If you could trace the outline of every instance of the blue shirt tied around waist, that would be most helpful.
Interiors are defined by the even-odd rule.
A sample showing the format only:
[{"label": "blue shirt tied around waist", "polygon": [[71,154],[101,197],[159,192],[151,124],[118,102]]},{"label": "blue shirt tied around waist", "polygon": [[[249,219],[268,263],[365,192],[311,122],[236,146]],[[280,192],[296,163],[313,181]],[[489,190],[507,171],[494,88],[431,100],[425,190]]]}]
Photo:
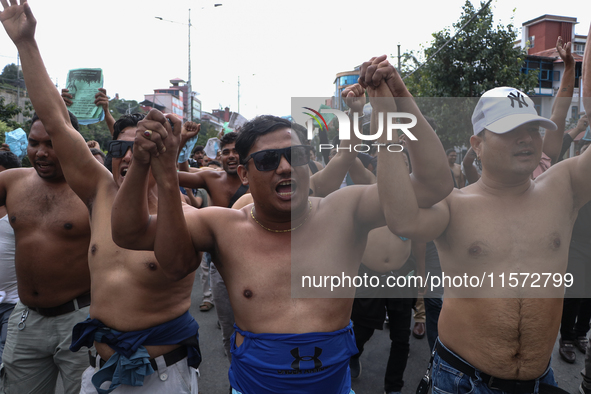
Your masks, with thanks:
[{"label": "blue shirt tied around waist", "polygon": [[236,332],[231,338],[232,363],[229,372],[230,385],[237,391],[243,394],[266,394],[289,393],[324,394],[328,393],[347,394],[351,393],[351,381],[349,365],[349,358],[358,352],[356,345],[351,322],[346,328],[332,332],[320,332],[297,334],[253,333],[242,330],[235,325],[236,331],[244,337],[244,342],[236,348],[235,338]]},{"label": "blue shirt tied around waist", "polygon": [[[107,327],[97,319],[88,319],[74,326],[70,350],[76,352],[83,346],[90,348],[95,341],[108,344],[115,352],[104,365],[92,378],[92,382],[99,394],[108,394],[122,384],[133,386],[143,386],[144,377],[154,372],[149,360],[149,355],[144,346],[176,345],[184,341],[196,344],[187,346],[188,360],[188,365],[197,368],[201,361],[201,357],[198,345],[198,333],[199,325],[188,312],[173,320],[145,330],[129,332],[120,332]],[[101,384],[107,381],[112,381],[109,389],[100,389]]]}]

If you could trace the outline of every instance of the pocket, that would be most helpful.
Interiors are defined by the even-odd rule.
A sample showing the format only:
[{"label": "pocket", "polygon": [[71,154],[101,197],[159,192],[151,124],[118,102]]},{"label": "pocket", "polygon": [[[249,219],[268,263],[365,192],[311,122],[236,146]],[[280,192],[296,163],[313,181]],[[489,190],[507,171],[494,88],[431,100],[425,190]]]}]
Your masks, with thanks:
[{"label": "pocket", "polygon": [[432,389],[434,394],[469,394],[473,392],[475,388],[475,385],[471,377],[452,367],[439,358],[434,361],[432,375],[433,386]]}]

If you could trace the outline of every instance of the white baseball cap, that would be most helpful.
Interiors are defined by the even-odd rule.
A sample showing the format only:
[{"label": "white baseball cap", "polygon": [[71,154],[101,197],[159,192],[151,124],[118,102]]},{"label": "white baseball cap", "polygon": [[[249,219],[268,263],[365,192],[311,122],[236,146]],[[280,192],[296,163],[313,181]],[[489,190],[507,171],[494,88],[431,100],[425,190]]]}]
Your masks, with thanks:
[{"label": "white baseball cap", "polygon": [[485,129],[497,134],[501,134],[509,132],[518,127],[531,122],[537,122],[543,127],[552,131],[557,129],[556,124],[552,121],[538,115],[533,101],[524,93],[515,88],[507,87],[498,87],[490,90],[484,93],[479,100],[472,115],[473,132],[475,136]]}]

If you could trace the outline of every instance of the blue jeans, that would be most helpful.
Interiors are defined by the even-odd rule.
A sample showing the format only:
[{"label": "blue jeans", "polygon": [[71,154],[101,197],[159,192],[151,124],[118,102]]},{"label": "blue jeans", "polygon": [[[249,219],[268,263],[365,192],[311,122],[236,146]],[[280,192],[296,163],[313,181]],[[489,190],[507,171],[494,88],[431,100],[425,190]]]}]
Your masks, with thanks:
[{"label": "blue jeans", "polygon": [[0,363],[2,360],[2,356],[6,340],[7,334],[8,321],[11,314],[16,304],[8,304],[2,303],[0,306]]},{"label": "blue jeans", "polygon": [[[484,383],[479,376],[480,371],[476,370],[477,379],[472,378],[464,373],[459,371],[440,358],[436,352],[431,373],[432,381],[432,390],[433,394],[507,394],[506,392],[489,388]],[[536,387],[533,394],[539,394],[539,383],[544,383],[550,385],[557,386],[554,377],[552,369],[549,365],[542,377],[537,379]],[[456,354],[447,349],[451,353]]]}]

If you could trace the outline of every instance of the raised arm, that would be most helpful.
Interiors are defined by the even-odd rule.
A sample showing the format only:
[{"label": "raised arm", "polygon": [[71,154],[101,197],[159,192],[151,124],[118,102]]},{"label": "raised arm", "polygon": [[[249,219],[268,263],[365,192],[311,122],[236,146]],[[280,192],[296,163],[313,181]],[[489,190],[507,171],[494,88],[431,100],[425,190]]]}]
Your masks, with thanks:
[{"label": "raised arm", "polygon": [[109,130],[111,137],[113,136],[114,132],[114,128],[115,120],[111,114],[109,108],[109,101],[108,97],[106,93],[106,89],[102,88],[98,88],[99,92],[95,94],[95,102],[94,102],[96,106],[101,106],[103,109],[105,118],[105,122]]},{"label": "raised arm", "polygon": [[[591,182],[589,182],[589,175],[591,172],[591,152],[588,148],[584,153],[577,157],[572,159],[566,160],[565,163],[569,163],[571,172],[571,176],[573,187],[573,191],[575,199],[575,206],[579,208],[591,199]],[[582,70],[583,90],[583,104],[585,109],[588,114],[591,109],[591,48],[586,44],[583,60]],[[588,33],[591,34],[591,25]]]},{"label": "raised arm", "polygon": [[[400,152],[391,152],[383,146],[378,155],[377,185],[379,196],[379,200],[387,225],[392,233],[419,241],[429,241],[437,237],[445,230],[449,217],[445,200],[435,206],[427,209],[419,208],[413,184],[403,157],[404,153]],[[388,109],[386,97],[391,96],[391,92],[384,81],[376,88],[368,87],[371,101],[375,111],[379,113],[396,112]],[[449,166],[444,162],[445,175],[449,179]],[[398,142],[398,136],[393,132],[393,140],[388,142]],[[385,144],[386,140],[383,134],[379,141]],[[415,170],[415,161],[413,165],[413,173]]]},{"label": "raised arm", "polygon": [[36,21],[26,0],[21,0],[21,5],[17,4],[17,0],[11,0],[11,5],[5,0],[0,0],[4,9],[0,16],[0,20],[9,36],[16,46],[19,52],[25,80],[32,105],[51,138],[54,149],[59,159],[65,177],[69,185],[86,204],[93,200],[100,183],[106,180],[112,181],[112,174],[93,157],[82,136],[75,130],[70,121],[68,111],[58,91],[53,84],[47,73],[34,37]]},{"label": "raised arm", "polygon": [[[360,143],[360,139],[354,134],[353,125],[354,116],[350,115],[351,139],[340,141],[338,152],[327,164],[325,168],[313,175],[310,179],[310,187],[315,197],[324,197],[331,193],[339,188],[351,165],[356,160],[357,154],[351,147]],[[343,97],[351,110],[351,114],[355,113],[362,114],[365,103],[365,89],[358,84],[354,84],[343,91]],[[361,130],[361,124],[358,129]]]},{"label": "raised arm", "polygon": [[[153,250],[156,227],[150,215],[150,208],[148,204],[148,197],[150,165],[151,157],[160,154],[154,141],[158,141],[162,144],[161,139],[169,133],[165,127],[166,122],[160,122],[164,117],[158,110],[152,110],[138,125],[133,150],[133,159],[126,175],[125,180],[122,184],[113,203],[111,223],[113,240],[119,246],[127,249],[140,250]],[[151,141],[147,140],[144,133],[149,137]]]},{"label": "raised arm", "polygon": [[[587,117],[591,111],[591,50],[589,45],[585,45],[585,49],[583,62],[582,67],[583,87],[583,104],[586,111]],[[591,25],[589,31],[587,38],[591,36]]]},{"label": "raised arm", "polygon": [[[164,140],[166,152],[160,150],[159,154],[151,159],[151,168],[158,187],[158,216],[152,216],[151,225],[156,227],[154,242],[154,252],[165,274],[173,280],[180,280],[199,267],[201,260],[197,251],[211,251],[213,243],[213,234],[208,224],[210,220],[219,221],[224,220],[219,217],[215,218],[215,213],[225,210],[213,208],[205,210],[196,210],[190,207],[184,212],[179,197],[179,185],[176,173],[177,150],[180,144],[180,128],[176,125]],[[188,219],[193,222],[190,231],[187,223]],[[138,131],[142,131],[144,127],[140,127]],[[172,119],[172,115],[166,115]],[[173,119],[173,123],[179,121]],[[194,242],[195,238],[199,242]]]},{"label": "raised arm", "polygon": [[544,138],[542,150],[551,160],[554,165],[558,160],[562,146],[563,137],[565,129],[566,120],[572,99],[574,89],[575,77],[575,61],[571,53],[571,42],[564,45],[561,37],[558,37],[556,48],[565,66],[565,70],[562,77],[559,90],[553,105],[551,119],[558,126],[556,131],[546,130]]},{"label": "raised arm", "polygon": [[373,58],[362,64],[359,81],[364,86],[377,88],[383,79],[386,83],[392,95],[396,100],[397,111],[410,113],[417,117],[417,125],[411,129],[418,141],[409,141],[407,145],[410,156],[413,171],[411,175],[412,183],[420,207],[429,207],[446,197],[453,188],[453,181],[449,175],[449,168],[443,147],[439,139],[420,111],[413,98],[395,69],[386,59],[386,54],[377,58]]}]

